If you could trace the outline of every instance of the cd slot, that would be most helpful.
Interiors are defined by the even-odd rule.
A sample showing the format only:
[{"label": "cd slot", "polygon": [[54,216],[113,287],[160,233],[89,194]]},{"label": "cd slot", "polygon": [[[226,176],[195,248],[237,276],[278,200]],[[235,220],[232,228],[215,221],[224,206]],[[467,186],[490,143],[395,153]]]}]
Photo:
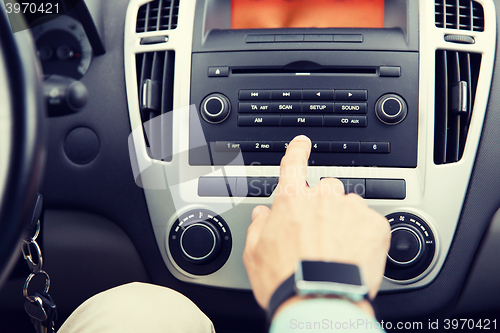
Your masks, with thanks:
[{"label": "cd slot", "polygon": [[353,75],[377,75],[378,67],[335,67],[309,68],[299,69],[295,68],[273,67],[239,67],[235,68],[231,68],[231,75],[253,75],[272,74],[295,75],[326,75],[330,74]]}]

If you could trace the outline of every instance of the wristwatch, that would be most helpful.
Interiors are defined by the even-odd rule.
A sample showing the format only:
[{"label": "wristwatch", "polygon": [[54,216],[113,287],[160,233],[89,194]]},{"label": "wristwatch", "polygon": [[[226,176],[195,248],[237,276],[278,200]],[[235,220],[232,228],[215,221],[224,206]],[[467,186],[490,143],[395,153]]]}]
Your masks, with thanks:
[{"label": "wristwatch", "polygon": [[342,263],[318,261],[298,261],[295,272],[277,288],[270,300],[267,312],[267,317],[270,322],[277,308],[288,299],[296,295],[305,296],[309,295],[320,296],[335,296],[349,300],[354,302],[358,302],[364,299],[368,299],[368,289],[363,280],[361,272],[357,265]]}]

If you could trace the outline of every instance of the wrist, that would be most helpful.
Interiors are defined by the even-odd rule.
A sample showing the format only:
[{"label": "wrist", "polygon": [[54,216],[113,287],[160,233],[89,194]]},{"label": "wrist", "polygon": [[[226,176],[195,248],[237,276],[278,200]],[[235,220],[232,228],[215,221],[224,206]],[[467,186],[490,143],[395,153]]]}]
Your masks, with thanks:
[{"label": "wrist", "polygon": [[301,296],[296,295],[283,302],[277,309],[272,319],[276,318],[276,315],[286,308],[292,305],[302,301],[321,298],[323,299],[342,300],[353,304],[363,311],[371,317],[375,317],[374,311],[372,306],[370,302],[366,299],[356,302],[348,299],[330,295],[324,296],[317,295],[317,296],[313,295]]}]

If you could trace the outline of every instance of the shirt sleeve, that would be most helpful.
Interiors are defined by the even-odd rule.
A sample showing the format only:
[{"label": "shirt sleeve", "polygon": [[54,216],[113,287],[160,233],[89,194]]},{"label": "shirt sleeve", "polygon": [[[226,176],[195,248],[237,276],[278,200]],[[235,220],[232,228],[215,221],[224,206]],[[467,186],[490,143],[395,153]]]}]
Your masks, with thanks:
[{"label": "shirt sleeve", "polygon": [[365,332],[380,333],[384,332],[382,325],[351,302],[346,300],[338,299],[315,298],[305,300],[289,305],[277,314],[271,324],[270,333],[303,332],[326,332],[330,331],[339,332]]}]

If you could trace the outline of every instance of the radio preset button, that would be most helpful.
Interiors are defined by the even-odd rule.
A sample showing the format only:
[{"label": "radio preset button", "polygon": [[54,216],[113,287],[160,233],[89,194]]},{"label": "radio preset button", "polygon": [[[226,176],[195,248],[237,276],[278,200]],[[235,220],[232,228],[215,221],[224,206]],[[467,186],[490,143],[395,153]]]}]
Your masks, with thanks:
[{"label": "radio preset button", "polygon": [[243,145],[239,142],[219,141],[215,141],[215,150],[218,152],[237,152],[241,151]]},{"label": "radio preset button", "polygon": [[333,100],[334,96],[333,90],[318,90],[306,89],[308,90],[303,90],[303,99],[306,100]]},{"label": "radio preset button", "polygon": [[329,152],[330,150],[330,143],[325,141],[313,141],[312,144],[311,152]]},{"label": "radio preset button", "polygon": [[271,99],[276,100],[298,100],[302,99],[302,91],[300,90],[272,90],[271,93]]},{"label": "radio preset button", "polygon": [[285,152],[288,147],[289,143],[289,141],[273,141],[273,146],[272,150],[275,152]]},{"label": "radio preset button", "polygon": [[330,149],[330,151],[335,152],[356,153],[360,152],[360,143],[358,142],[331,142]]},{"label": "radio preset button", "polygon": [[269,90],[252,90],[246,89],[244,90],[239,90],[239,99],[242,100],[269,100],[271,95],[271,91]]},{"label": "radio preset button", "polygon": [[334,107],[334,103],[314,103],[304,102],[302,111],[304,112],[333,113]]},{"label": "radio preset button", "polygon": [[272,151],[273,146],[271,141],[245,141],[243,144],[243,151],[248,152],[257,152]]},{"label": "radio preset button", "polygon": [[276,113],[297,113],[302,112],[302,103],[298,102],[284,103],[273,102],[272,104],[271,102],[271,112]]},{"label": "radio preset button", "polygon": [[324,126],[335,127],[366,127],[367,125],[367,117],[365,116],[324,116]]},{"label": "radio preset button", "polygon": [[367,103],[335,103],[335,113],[351,113],[366,114],[367,112]]},{"label": "radio preset button", "polygon": [[239,103],[239,112],[242,113],[256,113],[269,112],[271,111],[270,104],[271,103]]},{"label": "radio preset button", "polygon": [[361,142],[361,152],[364,153],[390,153],[390,143],[388,142]]},{"label": "radio preset button", "polygon": [[366,101],[368,96],[367,95],[367,90],[335,90],[335,100],[356,101]]},{"label": "radio preset button", "polygon": [[280,116],[238,116],[238,126],[279,126],[280,124]]},{"label": "radio preset button", "polygon": [[284,126],[302,126],[306,127],[315,126],[322,126],[323,121],[323,117],[321,116],[281,116],[281,125]]}]

